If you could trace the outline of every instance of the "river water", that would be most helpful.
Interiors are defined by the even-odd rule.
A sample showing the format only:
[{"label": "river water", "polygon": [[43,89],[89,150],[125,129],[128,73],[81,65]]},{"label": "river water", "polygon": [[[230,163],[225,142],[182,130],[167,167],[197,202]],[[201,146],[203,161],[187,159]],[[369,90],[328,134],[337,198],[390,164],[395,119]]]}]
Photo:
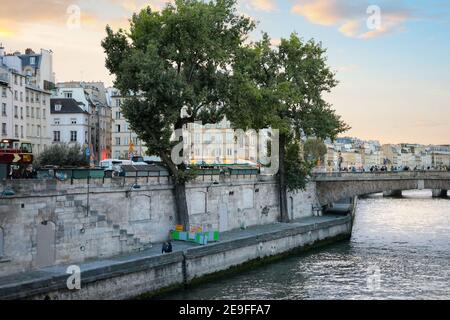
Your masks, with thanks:
[{"label": "river water", "polygon": [[369,198],[359,200],[352,237],[350,241],[342,242],[229,276],[183,290],[179,290],[158,298],[163,299],[324,299],[450,299],[450,199],[431,199],[431,191],[406,191],[401,199],[384,198],[380,195],[374,195]]}]

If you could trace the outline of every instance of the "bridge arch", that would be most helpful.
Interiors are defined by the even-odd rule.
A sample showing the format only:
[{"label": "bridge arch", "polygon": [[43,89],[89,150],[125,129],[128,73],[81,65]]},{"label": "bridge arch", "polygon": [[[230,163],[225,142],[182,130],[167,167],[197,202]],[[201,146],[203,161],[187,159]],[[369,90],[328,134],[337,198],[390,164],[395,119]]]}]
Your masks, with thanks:
[{"label": "bridge arch", "polygon": [[350,198],[367,194],[377,193],[395,190],[432,189],[450,190],[450,172],[398,172],[390,173],[350,173],[328,174],[316,175],[313,179],[316,184],[316,190],[319,201],[321,205],[328,205],[346,198]]}]

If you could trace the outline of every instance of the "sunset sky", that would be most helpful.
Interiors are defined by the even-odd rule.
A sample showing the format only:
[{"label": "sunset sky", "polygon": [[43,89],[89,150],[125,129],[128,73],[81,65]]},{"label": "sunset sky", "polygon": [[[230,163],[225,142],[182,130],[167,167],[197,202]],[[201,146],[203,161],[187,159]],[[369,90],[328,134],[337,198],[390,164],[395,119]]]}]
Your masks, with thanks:
[{"label": "sunset sky", "polygon": [[[253,40],[259,39],[262,30],[268,32],[275,44],[295,30],[304,39],[314,38],[322,42],[328,50],[329,65],[336,71],[340,84],[327,98],[352,128],[346,135],[379,140],[384,143],[414,142],[428,144],[450,144],[450,1],[400,1],[304,0],[239,0],[239,11],[259,21],[258,30],[251,35]],[[0,0],[0,41],[5,46],[8,53],[32,48],[37,52],[40,48],[51,49],[54,53],[54,69],[58,81],[80,80],[89,81],[103,81],[110,86],[113,80],[104,66],[104,55],[99,42],[105,37],[105,24],[110,24],[113,28],[126,27],[131,14],[148,5],[155,9],[161,8],[165,2],[161,0]],[[373,11],[366,13],[370,4],[380,8],[380,24],[373,30],[366,23]],[[81,15],[80,25],[77,24],[76,13],[79,7]]]}]

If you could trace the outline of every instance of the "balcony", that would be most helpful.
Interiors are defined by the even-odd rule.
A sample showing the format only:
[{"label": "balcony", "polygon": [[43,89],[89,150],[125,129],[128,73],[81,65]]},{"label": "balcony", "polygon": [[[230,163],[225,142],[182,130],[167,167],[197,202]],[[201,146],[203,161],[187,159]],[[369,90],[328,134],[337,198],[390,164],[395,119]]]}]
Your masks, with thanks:
[{"label": "balcony", "polygon": [[0,73],[0,83],[9,84],[9,74],[7,73]]}]

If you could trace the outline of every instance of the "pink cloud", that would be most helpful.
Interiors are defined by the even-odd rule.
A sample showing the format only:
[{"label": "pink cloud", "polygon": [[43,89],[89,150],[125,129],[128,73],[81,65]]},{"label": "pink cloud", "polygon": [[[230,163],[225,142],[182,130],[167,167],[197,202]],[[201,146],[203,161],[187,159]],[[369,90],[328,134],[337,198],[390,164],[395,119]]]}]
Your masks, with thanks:
[{"label": "pink cloud", "polygon": [[367,24],[368,19],[374,14],[370,11],[368,13],[369,3],[357,3],[347,0],[297,0],[291,10],[294,13],[302,16],[311,22],[319,25],[336,27],[340,32],[346,36],[364,39],[369,39],[381,36],[395,31],[402,30],[403,24],[410,16],[409,10],[403,9],[394,9],[388,4],[380,3],[380,24],[375,28],[369,28]]}]

